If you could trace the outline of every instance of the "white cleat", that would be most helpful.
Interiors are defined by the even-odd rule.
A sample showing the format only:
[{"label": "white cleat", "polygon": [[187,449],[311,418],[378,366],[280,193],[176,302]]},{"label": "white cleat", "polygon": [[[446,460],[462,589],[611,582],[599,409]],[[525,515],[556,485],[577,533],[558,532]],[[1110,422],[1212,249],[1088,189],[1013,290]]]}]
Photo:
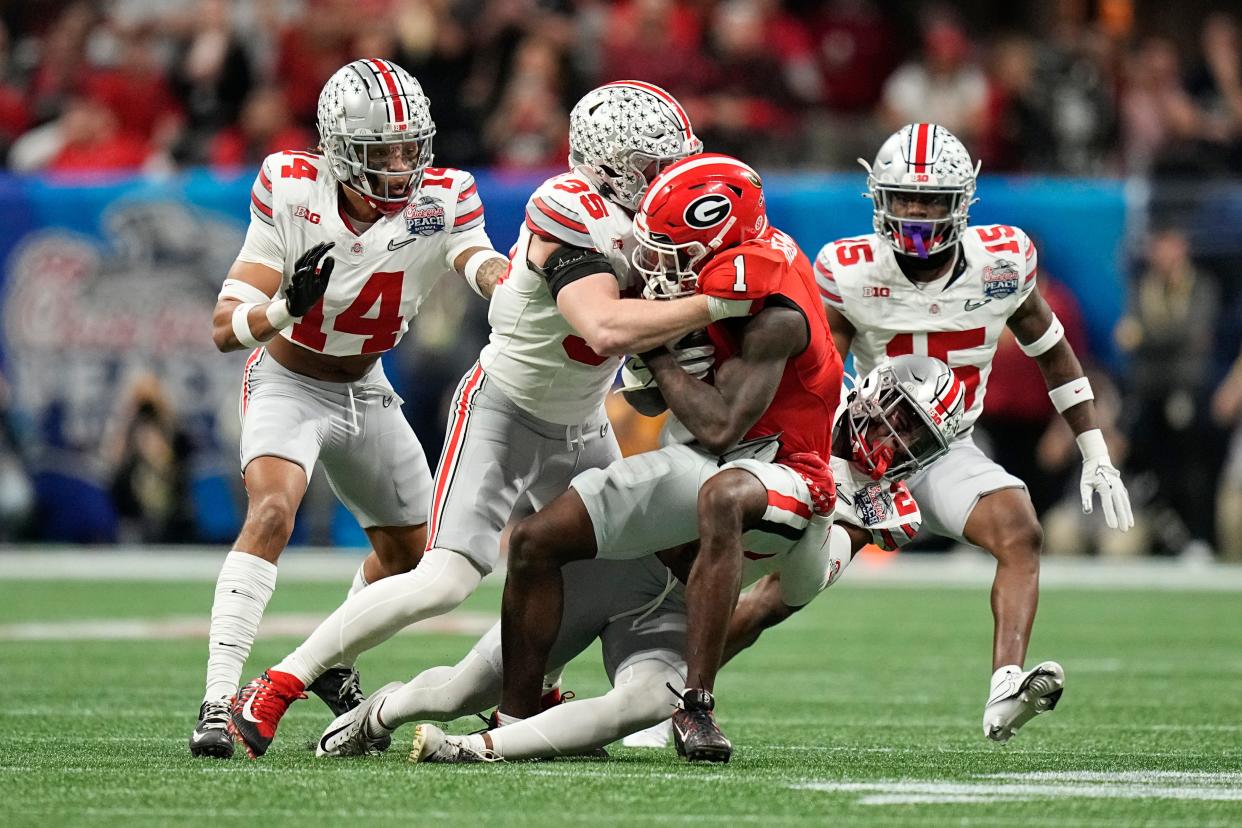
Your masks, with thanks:
[{"label": "white cleat", "polygon": [[649,727],[626,736],[622,741],[623,746],[630,748],[666,748],[672,739],[672,726],[671,717]]},{"label": "white cleat", "polygon": [[316,748],[316,757],[338,757],[367,755],[383,752],[387,745],[381,746],[393,731],[378,726],[371,721],[371,714],[387,695],[404,686],[402,682],[393,682],[375,691],[360,705],[336,718],[326,729],[318,741]]},{"label": "white cleat", "polygon": [[421,724],[416,727],[409,759],[411,763],[475,763],[500,761],[500,757],[490,750],[477,750],[467,745],[465,736],[447,735],[437,726],[429,724]]},{"label": "white cleat", "polygon": [[1013,736],[1025,723],[1035,716],[1054,709],[1062,696],[1064,687],[1064,670],[1056,661],[1047,661],[1026,672],[1021,672],[1014,668],[1003,674],[999,670],[993,678],[992,690],[985,708],[983,728],[986,738],[1003,743]]}]

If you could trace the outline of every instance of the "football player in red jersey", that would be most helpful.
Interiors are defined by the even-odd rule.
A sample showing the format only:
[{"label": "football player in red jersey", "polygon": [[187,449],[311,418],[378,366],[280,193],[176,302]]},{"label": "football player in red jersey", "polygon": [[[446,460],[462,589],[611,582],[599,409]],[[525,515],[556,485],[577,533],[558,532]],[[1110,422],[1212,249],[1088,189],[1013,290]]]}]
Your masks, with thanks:
[{"label": "football player in red jersey", "polygon": [[504,684],[499,721],[537,714],[548,651],[556,639],[563,598],[562,565],[575,560],[637,558],[700,538],[700,550],[687,582],[687,684],[673,719],[678,750],[690,760],[728,761],[732,746],[715,724],[713,688],[746,557],[784,557],[799,543],[827,543],[828,522],[812,522],[812,515],[831,513],[835,494],[829,467],[833,418],[840,396],[842,369],[818,296],[810,263],[788,236],[768,224],[760,178],[748,165],[727,156],[705,153],[673,164],[653,182],[635,217],[634,267],[647,279],[647,294],[672,299],[699,294],[745,309],[747,314],[706,328],[716,355],[711,383],[693,378],[663,347],[647,353],[642,360],[679,425],[683,441],[577,475],[567,493],[514,528],[502,614]]}]

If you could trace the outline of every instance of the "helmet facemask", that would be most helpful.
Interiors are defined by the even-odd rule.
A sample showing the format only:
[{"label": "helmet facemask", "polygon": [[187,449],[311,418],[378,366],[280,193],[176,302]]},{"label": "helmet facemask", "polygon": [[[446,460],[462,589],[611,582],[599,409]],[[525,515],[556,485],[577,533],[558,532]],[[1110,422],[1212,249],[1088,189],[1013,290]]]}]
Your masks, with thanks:
[{"label": "helmet facemask", "polygon": [[398,212],[406,205],[421,183],[424,171],[433,160],[432,141],[436,129],[431,127],[418,132],[392,132],[374,136],[335,134],[324,142],[324,153],[334,166],[340,165],[346,173],[342,181],[366,200],[369,205],[386,214]]},{"label": "helmet facemask", "polygon": [[906,478],[925,467],[948,451],[948,441],[942,431],[903,386],[890,367],[879,368],[874,383],[865,383],[850,393],[846,414],[853,462],[874,479],[893,482]]},{"label": "helmet facemask", "polygon": [[[874,231],[900,254],[924,259],[956,245],[966,230],[970,205],[973,201],[974,189],[973,183],[960,187],[923,187],[911,185],[879,184],[870,176],[867,185],[874,204]],[[912,202],[925,205],[924,215],[909,215],[904,208]]]}]

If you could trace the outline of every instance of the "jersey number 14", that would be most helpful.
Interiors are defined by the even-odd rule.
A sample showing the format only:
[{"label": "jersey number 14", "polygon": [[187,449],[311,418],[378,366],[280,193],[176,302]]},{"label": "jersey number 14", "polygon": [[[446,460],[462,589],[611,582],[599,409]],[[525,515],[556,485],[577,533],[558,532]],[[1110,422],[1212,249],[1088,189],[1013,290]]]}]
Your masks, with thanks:
[{"label": "jersey number 14", "polygon": [[[360,354],[381,353],[394,347],[403,321],[400,311],[404,271],[374,272],[350,305],[332,320],[332,331],[368,337],[362,344]],[[292,328],[292,340],[320,352],[326,347],[328,337],[324,330],[325,317],[322,297]],[[367,316],[375,307],[378,301],[378,312],[374,317]]]}]

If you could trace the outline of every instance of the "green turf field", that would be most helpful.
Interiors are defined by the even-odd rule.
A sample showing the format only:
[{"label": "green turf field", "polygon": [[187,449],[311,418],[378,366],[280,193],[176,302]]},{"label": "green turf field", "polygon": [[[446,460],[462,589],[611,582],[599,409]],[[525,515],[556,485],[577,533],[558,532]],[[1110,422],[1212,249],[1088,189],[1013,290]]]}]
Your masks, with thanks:
[{"label": "green turf field", "polygon": [[[1058,711],[1035,720],[1006,747],[984,741],[979,723],[989,672],[990,618],[986,588],[892,588],[849,584],[847,580],[728,667],[718,688],[720,721],[737,746],[732,763],[722,767],[688,766],[669,751],[612,749],[612,759],[444,767],[409,766],[402,750],[412,729],[403,729],[389,755],[357,760],[316,760],[304,747],[329,720],[314,698],[293,707],[271,752],[258,762],[191,760],[185,747],[201,691],[205,644],[198,640],[13,641],[0,639],[0,665],[6,690],[1,708],[0,772],[4,825],[332,824],[479,825],[898,825],[1242,825],[1242,601],[1236,593],[1045,590],[1031,656],[1059,659],[1067,670],[1067,690]],[[210,583],[96,583],[2,582],[0,625],[206,616],[213,591]],[[365,657],[360,665],[368,688],[462,656],[474,635],[404,635]],[[325,612],[336,605],[343,586],[289,582],[279,587],[268,614]],[[596,653],[589,653],[567,670],[566,686],[585,696],[604,689]],[[262,670],[297,641],[286,638],[257,644],[250,665]],[[494,612],[500,598],[494,585],[470,600],[469,609]],[[476,729],[464,719],[450,729]]]}]

